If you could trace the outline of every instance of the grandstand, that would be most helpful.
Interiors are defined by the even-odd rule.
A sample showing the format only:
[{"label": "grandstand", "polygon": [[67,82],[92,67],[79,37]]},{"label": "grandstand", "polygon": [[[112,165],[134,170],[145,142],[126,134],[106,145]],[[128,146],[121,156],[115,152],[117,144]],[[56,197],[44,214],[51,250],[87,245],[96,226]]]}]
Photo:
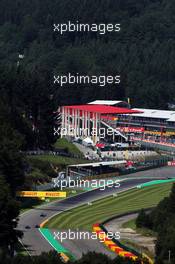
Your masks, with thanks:
[{"label": "grandstand", "polygon": [[[128,133],[132,133],[136,134],[140,133],[141,136],[142,134],[142,139],[148,139],[152,140],[156,142],[169,143],[175,144],[175,111],[162,110],[150,109],[135,108],[132,110],[138,110],[139,112],[140,113],[135,113],[131,116],[132,115],[124,115],[119,117],[118,122],[118,127],[120,131],[124,131]],[[127,123],[127,128],[126,126]]]},{"label": "grandstand", "polygon": [[[134,108],[131,109],[129,104],[123,101],[103,100],[97,100],[84,105],[63,106],[60,108],[61,114],[61,137],[67,136],[75,138],[91,138],[95,144],[102,142],[121,142],[132,141],[133,136],[139,138],[139,140],[149,140],[155,142],[171,144],[175,145],[175,111],[161,110],[152,109]],[[111,135],[105,131],[105,136],[102,138],[100,133],[101,129],[110,130]]]},{"label": "grandstand", "polygon": [[[116,137],[123,137],[126,141],[126,136],[121,133],[121,132],[116,130],[116,124],[112,126],[109,121],[113,121],[117,120],[118,116],[121,116],[125,114],[129,115],[135,113],[139,113],[139,110],[132,110],[128,108],[97,104],[95,105],[89,104],[85,104],[87,105],[82,105],[62,106],[61,109],[62,120],[61,129],[61,137],[66,136],[75,137],[79,137],[83,138],[88,137],[92,138],[93,142],[96,144],[100,139],[102,128],[106,130],[105,136],[109,136],[113,137],[113,140],[116,140]],[[108,135],[109,130],[111,135]]]}]

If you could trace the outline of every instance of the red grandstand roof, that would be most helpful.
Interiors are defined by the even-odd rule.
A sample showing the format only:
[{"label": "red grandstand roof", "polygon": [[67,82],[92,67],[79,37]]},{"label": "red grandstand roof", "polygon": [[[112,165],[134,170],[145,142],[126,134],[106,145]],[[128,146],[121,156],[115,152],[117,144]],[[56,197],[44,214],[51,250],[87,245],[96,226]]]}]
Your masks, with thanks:
[{"label": "red grandstand roof", "polygon": [[128,108],[115,107],[106,105],[92,105],[86,104],[88,105],[76,105],[64,106],[65,108],[74,109],[82,111],[93,112],[93,113],[108,114],[126,114],[139,113],[142,111],[128,109]]}]

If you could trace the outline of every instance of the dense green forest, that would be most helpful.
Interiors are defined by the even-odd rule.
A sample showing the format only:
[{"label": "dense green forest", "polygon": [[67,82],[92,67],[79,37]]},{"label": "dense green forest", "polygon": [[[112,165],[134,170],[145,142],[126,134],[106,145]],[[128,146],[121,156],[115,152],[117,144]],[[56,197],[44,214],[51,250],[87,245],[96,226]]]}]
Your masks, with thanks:
[{"label": "dense green forest", "polygon": [[14,245],[18,242],[18,237],[22,237],[22,233],[16,230],[17,224],[17,218],[20,212],[20,204],[16,200],[16,191],[24,184],[25,178],[25,161],[23,156],[20,152],[21,147],[23,143],[23,138],[12,126],[12,122],[11,118],[10,111],[4,104],[0,103],[0,210],[1,214],[0,223],[0,255],[1,251],[5,254],[13,256],[14,252]]},{"label": "dense green forest", "polygon": [[[66,0],[62,1],[36,0],[27,1],[17,0],[0,0],[0,59],[3,66],[0,73],[1,79],[0,88],[5,88],[13,83],[16,96],[26,109],[33,111],[37,104],[45,105],[50,94],[54,95],[55,105],[79,103],[84,103],[96,99],[124,99],[130,96],[133,106],[167,108],[167,103],[175,99],[174,80],[175,42],[174,38],[175,28],[174,24],[175,4],[174,0],[144,0],[140,1],[134,0],[119,0],[115,1],[109,0],[82,0]],[[59,74],[69,72],[87,74],[121,74],[121,85],[109,85],[103,88],[93,85],[81,85],[67,86],[62,88],[57,85],[53,86],[53,73]],[[121,23],[121,33],[111,33],[104,35],[93,33],[67,33],[62,36],[53,32],[53,23],[63,23],[69,20],[73,22],[79,21],[86,23]],[[21,72],[14,76],[19,53],[26,55],[21,63]],[[8,83],[4,83],[2,76],[5,69],[9,77]]]},{"label": "dense green forest", "polygon": [[[174,0],[124,0],[113,1],[109,0],[72,0],[57,1],[41,0],[24,1],[20,0],[0,0],[0,84],[1,94],[11,108],[15,125],[27,139],[28,147],[40,146],[47,146],[55,141],[51,132],[53,128],[52,119],[52,113],[59,105],[84,103],[97,99],[125,99],[130,97],[133,106],[166,109],[168,103],[174,102],[175,98],[174,81],[175,70],[174,66],[175,56],[174,21],[175,5]],[[54,83],[54,74],[59,75],[69,73],[67,72],[92,75],[121,75],[121,84],[109,84],[103,87],[93,84],[66,85],[62,87]],[[110,32],[102,36],[96,32],[80,33],[71,32],[61,35],[54,31],[53,24],[66,23],[70,20],[71,22],[94,23],[121,23],[121,32]],[[23,125],[21,125],[21,117],[23,117]],[[19,59],[19,54],[25,56]],[[36,133],[31,133],[33,128]]]},{"label": "dense green forest", "polygon": [[[0,261],[3,260],[3,264],[24,264],[22,263],[31,264],[61,264],[65,263],[60,258],[57,252],[52,252],[52,251],[48,253],[43,253],[39,256],[30,257],[28,256],[17,256],[12,259],[8,257],[2,259],[0,255]],[[66,263],[71,264],[116,264],[114,263],[123,264],[139,264],[143,263],[140,259],[136,261],[136,262],[130,259],[126,258],[119,257],[119,256],[114,259],[112,259],[107,256],[103,254],[92,252],[86,253],[88,254],[83,255],[81,259],[74,261],[70,261]],[[147,264],[147,262],[144,263]]]}]

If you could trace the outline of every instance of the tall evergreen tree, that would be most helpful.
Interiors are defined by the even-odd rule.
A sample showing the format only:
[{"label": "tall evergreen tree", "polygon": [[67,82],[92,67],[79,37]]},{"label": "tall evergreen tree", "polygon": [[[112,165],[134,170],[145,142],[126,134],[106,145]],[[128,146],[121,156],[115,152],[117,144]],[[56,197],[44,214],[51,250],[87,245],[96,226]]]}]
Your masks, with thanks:
[{"label": "tall evergreen tree", "polygon": [[0,221],[0,248],[2,252],[2,254],[13,256],[14,252],[14,248],[15,244],[18,242],[18,237],[19,237],[23,236],[21,232],[16,230],[17,224],[17,218],[19,214],[19,205],[12,197],[9,190],[8,185],[4,179],[4,177],[0,175],[0,210],[1,214]]}]

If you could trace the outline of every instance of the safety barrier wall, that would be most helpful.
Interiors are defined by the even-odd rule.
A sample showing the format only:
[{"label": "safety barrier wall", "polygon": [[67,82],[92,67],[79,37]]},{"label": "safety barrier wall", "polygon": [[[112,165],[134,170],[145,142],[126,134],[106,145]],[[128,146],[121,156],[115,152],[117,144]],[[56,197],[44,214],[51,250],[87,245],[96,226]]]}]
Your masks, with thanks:
[{"label": "safety barrier wall", "polygon": [[161,143],[163,144],[159,143],[146,141],[139,140],[141,139],[136,139],[135,141],[139,142],[141,145],[147,148],[154,150],[159,150],[169,152],[175,153],[175,144],[173,147],[173,145],[171,146],[167,144],[168,145]]},{"label": "safety barrier wall", "polygon": [[[129,169],[123,168],[125,169],[120,169],[120,175],[123,175],[145,170],[157,168],[165,166],[167,166],[168,161],[172,161],[173,159],[173,157],[167,156],[163,156],[165,157],[161,157],[158,159],[148,159],[142,162],[142,165],[139,166],[134,168]],[[141,165],[141,162],[140,163]]]}]

